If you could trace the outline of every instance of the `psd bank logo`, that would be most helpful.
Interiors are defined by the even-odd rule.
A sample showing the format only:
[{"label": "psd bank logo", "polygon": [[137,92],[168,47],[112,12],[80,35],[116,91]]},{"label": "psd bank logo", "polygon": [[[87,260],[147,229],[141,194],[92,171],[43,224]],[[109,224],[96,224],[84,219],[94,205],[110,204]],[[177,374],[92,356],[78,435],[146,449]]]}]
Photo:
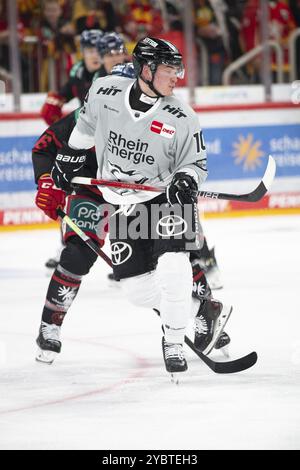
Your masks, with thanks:
[{"label": "psd bank logo", "polygon": [[161,218],[158,222],[156,227],[156,231],[159,236],[163,237],[178,236],[184,234],[187,230],[187,223],[181,216],[177,215],[168,215]]},{"label": "psd bank logo", "polygon": [[98,209],[98,205],[92,202],[84,201],[78,203],[76,199],[72,199],[70,207],[70,216],[73,221],[83,230],[96,231],[98,224],[100,220],[100,213]]},{"label": "psd bank logo", "polygon": [[233,155],[235,158],[235,164],[242,164],[244,170],[254,170],[262,164],[260,159],[264,156],[264,152],[260,148],[262,144],[260,140],[255,141],[253,134],[248,134],[247,136],[239,135],[238,142],[233,143],[234,150]]},{"label": "psd bank logo", "polygon": [[132,253],[132,248],[128,243],[122,242],[116,242],[111,245],[111,251],[112,261],[113,265],[119,265],[124,263],[125,262],[131,257]]}]

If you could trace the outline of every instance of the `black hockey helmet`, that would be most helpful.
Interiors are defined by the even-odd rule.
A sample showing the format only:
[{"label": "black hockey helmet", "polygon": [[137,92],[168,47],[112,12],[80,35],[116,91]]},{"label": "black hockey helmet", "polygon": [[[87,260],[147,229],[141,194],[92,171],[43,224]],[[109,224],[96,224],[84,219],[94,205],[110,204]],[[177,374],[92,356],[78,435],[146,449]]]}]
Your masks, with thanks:
[{"label": "black hockey helmet", "polygon": [[133,63],[137,76],[140,76],[143,65],[148,65],[154,74],[158,65],[161,64],[176,66],[178,67],[178,78],[184,78],[184,68],[182,58],[182,56],[176,46],[166,40],[152,37],[146,37],[137,43],[133,51]]},{"label": "black hockey helmet", "polygon": [[107,54],[122,53],[126,53],[126,51],[124,41],[122,37],[118,33],[112,32],[108,32],[101,36],[97,42],[96,46],[101,57],[102,57]]},{"label": "black hockey helmet", "polygon": [[86,47],[96,47],[96,44],[103,35],[105,33],[99,29],[92,29],[90,30],[85,30],[81,33],[80,38],[80,44],[82,50]]}]

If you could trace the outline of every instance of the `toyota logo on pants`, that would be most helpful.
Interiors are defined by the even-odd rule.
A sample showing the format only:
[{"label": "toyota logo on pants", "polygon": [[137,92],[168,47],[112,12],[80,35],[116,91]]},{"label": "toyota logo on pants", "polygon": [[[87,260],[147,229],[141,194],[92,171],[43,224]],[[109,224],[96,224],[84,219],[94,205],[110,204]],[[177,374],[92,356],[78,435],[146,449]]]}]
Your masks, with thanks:
[{"label": "toyota logo on pants", "polygon": [[181,217],[177,215],[169,215],[161,218],[157,224],[156,230],[158,234],[162,237],[164,237],[177,236],[185,233],[187,229],[187,222]]},{"label": "toyota logo on pants", "polygon": [[129,244],[122,242],[116,242],[111,245],[111,249],[112,261],[113,265],[118,265],[122,264],[128,260],[131,257],[132,253],[132,248]]}]

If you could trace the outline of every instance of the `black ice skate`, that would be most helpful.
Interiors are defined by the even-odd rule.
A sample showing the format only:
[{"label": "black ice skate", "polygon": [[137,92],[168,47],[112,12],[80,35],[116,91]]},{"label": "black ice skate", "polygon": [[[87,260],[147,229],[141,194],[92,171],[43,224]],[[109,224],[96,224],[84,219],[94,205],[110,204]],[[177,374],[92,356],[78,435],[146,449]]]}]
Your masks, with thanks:
[{"label": "black ice skate", "polygon": [[55,258],[51,258],[47,260],[45,264],[45,267],[49,269],[53,270],[58,266],[59,262],[59,260]]},{"label": "black ice skate", "polygon": [[223,355],[227,358],[231,357],[230,356],[228,345],[229,345],[231,340],[228,334],[224,331],[223,331],[219,337],[215,344],[214,349],[218,351],[221,351]]},{"label": "black ice skate", "polygon": [[229,344],[231,340],[228,334],[224,331],[222,333],[216,342],[214,348],[218,350],[219,350],[225,347]]},{"label": "black ice skate", "polygon": [[214,248],[212,248],[209,252],[209,256],[200,257],[199,259],[199,263],[201,267],[204,271],[211,289],[215,290],[223,288],[223,283],[222,283],[220,271],[217,263],[215,255]]},{"label": "black ice skate", "polygon": [[222,333],[230,315],[232,310],[232,306],[223,306],[221,302],[211,299],[206,299],[201,304],[198,312],[195,318],[195,331],[194,344],[197,349],[205,354],[209,354],[214,347]]},{"label": "black ice skate", "polygon": [[57,250],[56,256],[54,256],[46,261],[45,266],[47,268],[47,272],[48,274],[52,273],[52,271],[56,269],[59,263],[60,259],[61,253],[65,246],[63,242],[59,245],[59,246]]},{"label": "black ice skate", "polygon": [[49,324],[42,321],[40,327],[39,334],[36,341],[38,348],[36,359],[37,361],[46,363],[51,364],[54,360],[57,354],[61,352],[60,330],[60,326],[53,324]]},{"label": "black ice skate", "polygon": [[115,283],[120,281],[118,280],[120,279],[116,279],[113,272],[112,272],[107,275],[107,279],[115,286]]},{"label": "black ice skate", "polygon": [[186,360],[184,356],[183,345],[178,343],[169,343],[165,341],[164,337],[162,337],[162,346],[163,354],[166,370],[172,374],[173,373],[181,372],[186,371],[188,367]]}]

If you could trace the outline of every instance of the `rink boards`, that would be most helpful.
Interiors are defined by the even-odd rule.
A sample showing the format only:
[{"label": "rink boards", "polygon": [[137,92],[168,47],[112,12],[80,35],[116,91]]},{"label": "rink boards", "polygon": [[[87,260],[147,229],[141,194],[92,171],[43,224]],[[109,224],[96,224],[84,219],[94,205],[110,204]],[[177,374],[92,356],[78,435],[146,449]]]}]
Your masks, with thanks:
[{"label": "rink boards", "polygon": [[[269,153],[273,156],[277,164],[276,178],[269,194],[256,204],[206,199],[200,201],[200,210],[208,217],[224,217],[265,214],[300,213],[300,107],[287,102],[266,105],[224,106],[217,107],[207,106],[194,108],[199,117],[200,127],[203,129],[208,156],[208,165],[209,175],[203,189],[216,192],[245,193],[255,188],[263,175]],[[35,189],[31,159],[31,150],[37,138],[47,127],[37,114],[21,113],[1,113],[0,121],[0,230],[24,227],[43,226],[47,227],[54,224],[34,205]]]}]

